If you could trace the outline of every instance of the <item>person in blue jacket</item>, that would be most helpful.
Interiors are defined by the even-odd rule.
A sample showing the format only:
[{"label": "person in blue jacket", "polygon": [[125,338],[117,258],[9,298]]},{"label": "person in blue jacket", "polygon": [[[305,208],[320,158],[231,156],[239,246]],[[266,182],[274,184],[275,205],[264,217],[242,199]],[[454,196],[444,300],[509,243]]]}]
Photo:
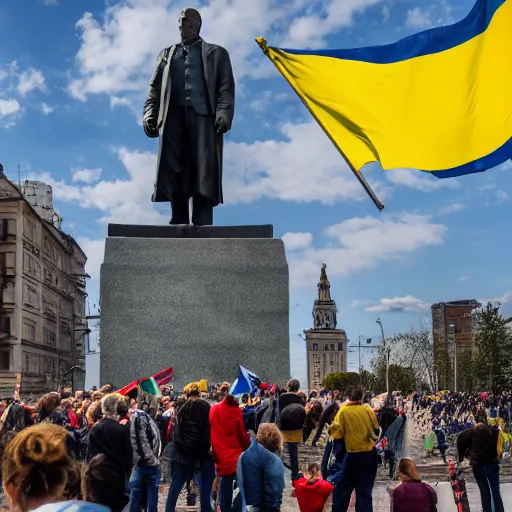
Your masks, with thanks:
[{"label": "person in blue jacket", "polygon": [[281,508],[283,493],[285,487],[284,468],[280,455],[283,449],[283,441],[281,433],[275,424],[262,423],[258,430],[257,436],[247,451],[240,456],[237,467],[237,482],[239,490],[240,502],[239,510],[245,512],[249,509],[253,512],[279,512]]}]

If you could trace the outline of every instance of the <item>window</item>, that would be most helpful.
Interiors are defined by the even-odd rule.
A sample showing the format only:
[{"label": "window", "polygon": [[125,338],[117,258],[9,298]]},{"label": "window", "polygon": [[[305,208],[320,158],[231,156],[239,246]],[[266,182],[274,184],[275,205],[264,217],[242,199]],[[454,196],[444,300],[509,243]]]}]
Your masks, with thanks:
[{"label": "window", "polygon": [[23,371],[28,373],[30,370],[30,354],[26,353],[24,355],[24,362]]},{"label": "window", "polygon": [[15,299],[14,283],[10,282],[8,282],[3,292],[3,301],[5,304],[10,303],[14,303]]},{"label": "window", "polygon": [[3,334],[9,336],[11,335],[11,317],[7,316],[6,315],[3,319],[2,323],[0,325],[0,334]]},{"label": "window", "polygon": [[10,370],[10,350],[4,350],[0,351],[0,371],[6,371]]},{"label": "window", "polygon": [[24,339],[28,341],[35,341],[36,334],[36,330],[35,325],[27,323],[23,323],[23,339]]},{"label": "window", "polygon": [[343,344],[342,342],[338,342],[338,351],[343,351]]},{"label": "window", "polygon": [[44,327],[43,332],[44,344],[47,346],[52,347],[56,347],[56,337],[55,333]]},{"label": "window", "polygon": [[331,342],[329,350],[334,351],[335,349],[335,347],[334,349],[335,345],[336,344],[332,343]]},{"label": "window", "polygon": [[5,271],[7,275],[15,275],[16,271],[15,270],[16,262],[15,253],[13,252],[9,252],[5,253],[5,264],[6,266]]},{"label": "window", "polygon": [[316,344],[312,344],[314,345],[312,346],[314,351],[318,351],[318,344],[314,343]]}]

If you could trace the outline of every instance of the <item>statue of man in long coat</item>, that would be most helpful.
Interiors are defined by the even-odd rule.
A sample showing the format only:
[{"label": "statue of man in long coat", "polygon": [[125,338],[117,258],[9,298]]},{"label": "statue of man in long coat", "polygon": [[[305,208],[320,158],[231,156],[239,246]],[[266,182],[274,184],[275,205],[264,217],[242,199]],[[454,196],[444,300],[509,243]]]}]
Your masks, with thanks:
[{"label": "statue of man in long coat", "polygon": [[189,199],[193,198],[192,224],[199,226],[213,225],[213,208],[223,202],[222,183],[222,167],[223,135],[231,129],[234,112],[235,87],[231,64],[228,52],[220,46],[206,43],[199,35],[202,23],[201,16],[197,10],[189,8],[182,11],[179,21],[181,42],[163,50],[158,57],[156,67],[150,81],[150,89],[144,106],[143,125],[146,135],[151,138],[160,137],[155,185],[152,202],[170,202],[172,209],[171,224],[189,224]]}]

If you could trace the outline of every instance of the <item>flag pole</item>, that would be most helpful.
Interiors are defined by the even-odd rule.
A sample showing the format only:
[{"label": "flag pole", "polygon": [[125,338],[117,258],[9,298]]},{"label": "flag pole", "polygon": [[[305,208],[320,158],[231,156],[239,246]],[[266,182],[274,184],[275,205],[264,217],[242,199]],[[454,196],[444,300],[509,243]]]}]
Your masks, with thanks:
[{"label": "flag pole", "polygon": [[366,180],[362,173],[356,170],[341,148],[326,129],[318,118],[295,87],[290,81],[279,69],[274,60],[270,57],[266,40],[259,36],[256,41],[264,53],[274,65],[278,71],[285,79],[318,124],[319,125],[343,158],[354,175],[358,180],[372,201],[379,211],[383,210],[384,206],[378,198],[375,193]]}]

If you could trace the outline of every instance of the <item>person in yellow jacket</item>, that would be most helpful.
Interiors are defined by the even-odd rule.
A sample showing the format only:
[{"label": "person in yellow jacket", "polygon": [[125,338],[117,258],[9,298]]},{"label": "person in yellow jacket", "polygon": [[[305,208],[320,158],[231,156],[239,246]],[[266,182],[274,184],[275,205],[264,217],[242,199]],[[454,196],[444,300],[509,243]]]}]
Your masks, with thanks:
[{"label": "person in yellow jacket", "polygon": [[335,486],[333,497],[333,512],[346,512],[349,506],[352,493],[355,489],[358,512],[372,512],[372,492],[377,470],[377,455],[374,448],[378,437],[379,425],[375,414],[369,405],[362,403],[363,393],[359,388],[352,392],[350,401],[341,406],[331,428],[331,435],[334,439],[343,437],[347,453],[343,460],[340,471],[333,477],[332,481]]}]

